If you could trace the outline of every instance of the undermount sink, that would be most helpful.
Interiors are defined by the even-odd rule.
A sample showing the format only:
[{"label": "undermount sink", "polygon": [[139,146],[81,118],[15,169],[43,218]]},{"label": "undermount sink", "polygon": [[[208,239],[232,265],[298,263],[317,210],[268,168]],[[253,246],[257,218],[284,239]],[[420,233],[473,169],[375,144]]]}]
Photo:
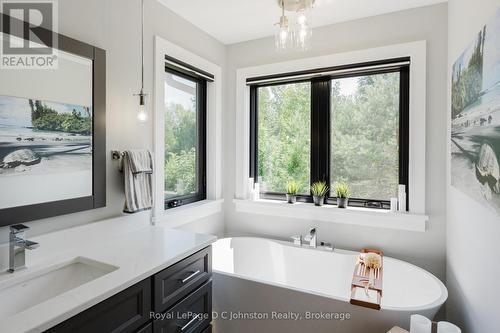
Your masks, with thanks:
[{"label": "undermount sink", "polygon": [[78,257],[70,261],[31,273],[24,271],[28,273],[20,277],[13,276],[5,281],[0,282],[0,319],[16,314],[80,286],[112,272],[118,269],[118,267],[81,257]]}]

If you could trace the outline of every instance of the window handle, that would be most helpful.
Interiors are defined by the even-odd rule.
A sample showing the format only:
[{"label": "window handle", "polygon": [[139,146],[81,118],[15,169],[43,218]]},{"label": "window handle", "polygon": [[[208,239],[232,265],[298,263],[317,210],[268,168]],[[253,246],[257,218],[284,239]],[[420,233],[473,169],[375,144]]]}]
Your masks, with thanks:
[{"label": "window handle", "polygon": [[381,202],[369,201],[364,204],[365,208],[383,208],[383,207]]},{"label": "window handle", "polygon": [[168,203],[168,207],[171,208],[173,208],[178,207],[183,205],[183,201],[181,200],[173,200]]}]

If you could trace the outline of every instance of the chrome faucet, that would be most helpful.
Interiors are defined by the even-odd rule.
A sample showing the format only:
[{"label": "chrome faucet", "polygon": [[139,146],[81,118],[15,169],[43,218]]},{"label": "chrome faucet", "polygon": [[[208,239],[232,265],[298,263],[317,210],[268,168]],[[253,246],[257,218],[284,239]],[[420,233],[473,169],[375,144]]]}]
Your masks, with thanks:
[{"label": "chrome faucet", "polygon": [[304,237],[304,241],[308,242],[310,247],[315,248],[317,248],[317,232],[316,227],[314,227],[310,229],[309,235],[307,235]]},{"label": "chrome faucet", "polygon": [[291,238],[293,242],[294,245],[298,246],[302,246],[303,244],[303,239],[302,235],[298,235],[296,236],[292,236]]},{"label": "chrome faucet", "polygon": [[317,232],[317,228],[315,227],[314,227],[309,230],[309,235],[304,236],[304,237],[300,235],[296,236],[292,236],[291,239],[292,240],[294,245],[297,246],[304,246],[304,245],[312,248],[321,250],[329,252],[332,252],[334,249],[331,243],[323,242],[324,241],[318,242]]},{"label": "chrome faucet", "polygon": [[39,247],[39,244],[25,239],[25,231],[29,230],[29,227],[21,224],[10,226],[9,249],[9,272],[12,273],[19,270],[25,268],[25,249],[31,250]]}]

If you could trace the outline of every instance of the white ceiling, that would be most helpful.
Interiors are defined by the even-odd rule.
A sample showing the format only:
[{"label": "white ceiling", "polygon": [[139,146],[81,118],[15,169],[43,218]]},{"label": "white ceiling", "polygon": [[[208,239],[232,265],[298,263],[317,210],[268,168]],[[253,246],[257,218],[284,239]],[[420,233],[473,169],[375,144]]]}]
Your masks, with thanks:
[{"label": "white ceiling", "polygon": [[[277,0],[158,0],[179,15],[225,44],[231,44],[273,35],[275,30],[274,24],[279,21],[280,11]],[[311,13],[310,17],[313,27],[317,27],[345,21],[367,17],[413,8],[445,2],[448,0],[316,0],[315,6]]]}]

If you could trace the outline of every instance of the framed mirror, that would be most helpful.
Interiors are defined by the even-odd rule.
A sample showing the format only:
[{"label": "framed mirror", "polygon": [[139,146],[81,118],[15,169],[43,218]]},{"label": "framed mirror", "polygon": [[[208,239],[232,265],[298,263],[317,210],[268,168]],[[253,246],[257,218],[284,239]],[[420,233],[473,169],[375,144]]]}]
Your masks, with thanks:
[{"label": "framed mirror", "polygon": [[[106,161],[105,157],[106,141],[106,53],[102,49],[47,30],[41,33],[53,34],[57,42],[52,45],[56,51],[57,67],[44,69],[16,68],[0,68],[0,227],[8,225],[98,208],[106,206]],[[23,33],[16,34],[10,30],[8,22],[27,24],[2,13],[2,43],[25,43],[27,39]]]}]

